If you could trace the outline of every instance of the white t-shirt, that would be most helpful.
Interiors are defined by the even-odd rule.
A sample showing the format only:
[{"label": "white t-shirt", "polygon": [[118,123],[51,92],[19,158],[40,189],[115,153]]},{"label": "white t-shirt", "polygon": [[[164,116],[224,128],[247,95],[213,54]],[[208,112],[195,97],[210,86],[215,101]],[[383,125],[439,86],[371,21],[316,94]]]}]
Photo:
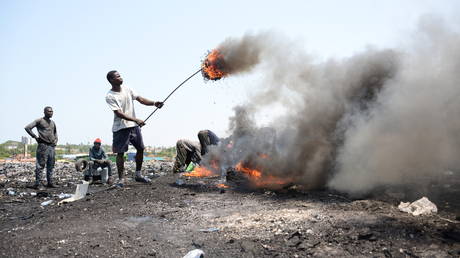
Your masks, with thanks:
[{"label": "white t-shirt", "polygon": [[[106,96],[106,101],[112,111],[120,110],[124,113],[132,117],[135,117],[134,104],[133,100],[137,98],[138,95],[131,89],[125,86],[121,86],[121,92],[116,92],[109,90]],[[112,131],[115,132],[125,128],[128,128],[137,126],[136,122],[126,120],[119,117],[114,114],[114,121]]]}]

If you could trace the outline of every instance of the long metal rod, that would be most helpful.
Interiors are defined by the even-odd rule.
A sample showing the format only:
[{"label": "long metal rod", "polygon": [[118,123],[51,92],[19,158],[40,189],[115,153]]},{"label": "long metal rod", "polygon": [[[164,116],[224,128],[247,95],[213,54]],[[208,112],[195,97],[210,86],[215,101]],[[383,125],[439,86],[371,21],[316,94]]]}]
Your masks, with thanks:
[{"label": "long metal rod", "polygon": [[[184,84],[190,79],[200,72],[201,72],[202,69],[200,69],[194,73],[186,79],[173,90],[163,101],[163,103],[167,101],[170,96],[176,91]],[[156,109],[143,121],[145,122],[159,109],[157,106]]]}]

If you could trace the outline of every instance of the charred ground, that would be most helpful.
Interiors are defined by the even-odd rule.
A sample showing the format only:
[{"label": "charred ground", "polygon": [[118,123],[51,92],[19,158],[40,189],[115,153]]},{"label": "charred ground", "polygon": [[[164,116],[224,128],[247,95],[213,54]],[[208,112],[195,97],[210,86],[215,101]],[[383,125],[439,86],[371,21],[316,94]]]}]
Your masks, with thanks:
[{"label": "charred ground", "polygon": [[[90,185],[90,193],[85,199],[60,206],[53,204],[43,207],[39,204],[47,198],[21,194],[35,191],[26,187],[33,173],[32,165],[22,165],[2,178],[2,196],[0,200],[0,255],[4,257],[61,257],[65,256],[102,257],[181,257],[191,250],[197,248],[204,250],[207,257],[288,257],[323,256],[420,257],[456,257],[460,255],[458,189],[451,178],[450,191],[437,195],[437,204],[440,211],[437,215],[417,217],[400,212],[396,206],[409,195],[397,189],[384,190],[365,199],[352,199],[338,193],[327,191],[307,191],[294,187],[277,191],[251,190],[239,188],[221,189],[215,186],[218,182],[218,178],[183,178],[185,184],[179,185],[175,183],[181,175],[169,173],[169,164],[163,164],[161,168],[146,165],[147,174],[155,170],[153,183],[149,185],[132,182],[127,183],[124,188],[114,188],[107,190],[108,186]],[[56,200],[54,194],[74,192],[78,177],[70,164],[61,164],[56,173],[61,181],[61,188],[44,191]],[[6,194],[7,188],[12,188],[16,195]]]}]

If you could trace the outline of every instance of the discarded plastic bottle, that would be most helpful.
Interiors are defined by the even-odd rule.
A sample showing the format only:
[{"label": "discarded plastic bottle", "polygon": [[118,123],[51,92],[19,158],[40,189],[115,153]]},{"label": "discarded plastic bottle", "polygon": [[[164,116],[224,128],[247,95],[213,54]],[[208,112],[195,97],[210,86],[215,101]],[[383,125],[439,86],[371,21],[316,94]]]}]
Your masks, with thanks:
[{"label": "discarded plastic bottle", "polygon": [[195,163],[191,162],[190,162],[185,171],[188,172],[189,172],[193,171],[196,165]]},{"label": "discarded plastic bottle", "polygon": [[41,206],[46,206],[52,203],[54,201],[52,200],[47,200],[49,201],[45,201],[41,203]]}]

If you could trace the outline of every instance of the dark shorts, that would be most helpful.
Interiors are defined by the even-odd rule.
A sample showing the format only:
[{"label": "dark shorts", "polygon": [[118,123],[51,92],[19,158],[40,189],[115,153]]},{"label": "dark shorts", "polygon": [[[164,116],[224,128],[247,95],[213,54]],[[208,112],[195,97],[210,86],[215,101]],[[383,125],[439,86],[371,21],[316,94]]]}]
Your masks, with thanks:
[{"label": "dark shorts", "polygon": [[113,133],[113,138],[112,151],[115,153],[123,153],[127,151],[128,151],[128,146],[130,142],[137,150],[142,150],[144,149],[144,145],[142,136],[141,131],[139,126],[135,126],[137,127],[133,127],[122,129]]}]

